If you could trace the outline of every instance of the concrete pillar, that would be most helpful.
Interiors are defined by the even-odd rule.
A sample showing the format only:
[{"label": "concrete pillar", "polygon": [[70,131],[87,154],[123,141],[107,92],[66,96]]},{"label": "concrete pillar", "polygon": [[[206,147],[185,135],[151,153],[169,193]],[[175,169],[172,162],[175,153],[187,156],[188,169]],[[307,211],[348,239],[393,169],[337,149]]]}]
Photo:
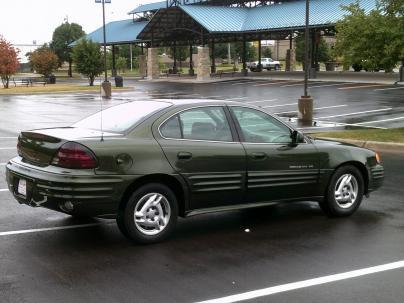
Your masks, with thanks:
[{"label": "concrete pillar", "polygon": [[256,71],[261,72],[262,70],[262,65],[261,61],[262,53],[261,55],[262,51],[261,40],[262,39],[258,40],[258,63]]},{"label": "concrete pillar", "polygon": [[205,47],[202,46],[198,47],[198,57],[197,76],[197,80],[202,81],[211,79],[210,78],[210,64],[209,51],[209,47]]},{"label": "concrete pillar", "polygon": [[194,76],[193,58],[193,49],[192,44],[190,44],[189,49],[189,74],[190,76]]},{"label": "concrete pillar", "polygon": [[243,37],[243,46],[242,53],[243,67],[241,73],[243,76],[247,76],[248,74],[247,66],[246,47],[246,39],[244,35]]},{"label": "concrete pillar", "polygon": [[312,122],[313,118],[313,100],[314,99],[309,96],[302,96],[302,97],[298,99],[298,119],[303,122],[310,123]]},{"label": "concrete pillar", "polygon": [[139,72],[140,76],[144,78],[147,77],[147,60],[146,55],[142,54],[138,56],[139,64]]},{"label": "concrete pillar", "polygon": [[159,65],[158,56],[158,49],[156,48],[148,48],[147,65],[147,79],[149,80],[158,79],[160,75]]},{"label": "concrete pillar", "polygon": [[115,45],[112,45],[112,75],[113,77],[117,76],[116,65],[116,49]]},{"label": "concrete pillar", "polygon": [[212,39],[211,46],[211,73],[216,73],[215,55],[215,43],[214,39]]},{"label": "concrete pillar", "polygon": [[296,54],[295,49],[291,48],[292,49],[288,49],[286,53],[286,71],[295,71],[296,65]]}]

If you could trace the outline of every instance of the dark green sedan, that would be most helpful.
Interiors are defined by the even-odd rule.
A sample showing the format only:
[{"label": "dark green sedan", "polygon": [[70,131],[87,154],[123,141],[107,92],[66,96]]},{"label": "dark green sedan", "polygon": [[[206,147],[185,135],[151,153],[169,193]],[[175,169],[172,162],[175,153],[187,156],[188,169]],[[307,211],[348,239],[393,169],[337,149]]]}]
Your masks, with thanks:
[{"label": "dark green sedan", "polygon": [[312,139],[295,130],[277,118],[256,107],[242,103],[211,100],[155,100],[151,101],[136,101],[115,106],[93,115],[69,127],[41,129],[21,132],[18,141],[18,155],[7,163],[7,180],[9,189],[20,203],[36,207],[43,207],[75,216],[116,216],[118,225],[123,234],[134,241],[148,243],[162,240],[173,231],[179,215],[183,217],[210,212],[257,207],[280,202],[307,201],[318,201],[322,210],[329,216],[348,216],[355,212],[364,196],[381,186],[385,174],[377,152],[342,143]]}]

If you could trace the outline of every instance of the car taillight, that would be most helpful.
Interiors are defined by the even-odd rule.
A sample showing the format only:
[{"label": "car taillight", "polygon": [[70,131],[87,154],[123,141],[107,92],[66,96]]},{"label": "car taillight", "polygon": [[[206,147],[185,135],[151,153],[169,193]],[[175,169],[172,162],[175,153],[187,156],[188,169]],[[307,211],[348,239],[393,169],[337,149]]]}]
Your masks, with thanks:
[{"label": "car taillight", "polygon": [[53,165],[65,168],[76,169],[88,169],[97,167],[97,161],[95,156],[91,150],[84,146],[78,143],[72,142],[67,142],[59,148],[57,153],[52,160],[51,163]]},{"label": "car taillight", "polygon": [[375,155],[376,161],[379,165],[381,162],[381,158],[380,154],[376,152]]},{"label": "car taillight", "polygon": [[20,137],[18,138],[17,147],[17,151],[18,155],[22,157],[21,146],[22,148],[21,143]]}]

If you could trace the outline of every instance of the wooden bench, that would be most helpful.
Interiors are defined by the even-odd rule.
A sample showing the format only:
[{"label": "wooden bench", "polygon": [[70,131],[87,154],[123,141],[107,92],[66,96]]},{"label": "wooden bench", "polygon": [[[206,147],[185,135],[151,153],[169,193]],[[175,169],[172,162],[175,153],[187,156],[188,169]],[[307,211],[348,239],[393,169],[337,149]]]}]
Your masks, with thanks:
[{"label": "wooden bench", "polygon": [[214,77],[216,77],[222,78],[223,75],[229,74],[230,76],[230,73],[232,77],[234,77],[236,73],[236,71],[232,70],[220,70],[213,74]]},{"label": "wooden bench", "polygon": [[48,82],[45,78],[31,77],[27,77],[29,78],[12,78],[12,82],[16,88],[17,85],[26,86],[26,87],[35,85],[36,84],[41,84],[45,86]]},{"label": "wooden bench", "polygon": [[31,83],[30,79],[28,78],[12,78],[12,81],[11,82],[15,85],[13,86],[17,87],[17,85],[26,86],[28,87]]}]

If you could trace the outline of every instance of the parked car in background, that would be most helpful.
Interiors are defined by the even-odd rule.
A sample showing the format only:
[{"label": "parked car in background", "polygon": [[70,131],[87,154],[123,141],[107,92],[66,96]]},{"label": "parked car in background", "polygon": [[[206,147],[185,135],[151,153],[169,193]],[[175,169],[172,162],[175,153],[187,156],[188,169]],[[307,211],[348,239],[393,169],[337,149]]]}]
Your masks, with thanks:
[{"label": "parked car in background", "polygon": [[260,108],[243,103],[215,100],[152,100],[131,102],[111,107],[82,120],[70,127],[48,128],[21,132],[18,139],[18,155],[6,164],[6,176],[9,189],[19,203],[35,207],[43,207],[75,216],[116,216],[118,226],[124,235],[137,242],[150,243],[162,240],[172,232],[179,216],[184,217],[211,212],[258,207],[282,202],[287,203],[298,201],[316,201],[327,215],[338,217],[349,216],[358,209],[363,197],[382,185],[384,174],[379,155],[371,150],[337,142],[312,139],[297,131],[277,117],[266,112]]},{"label": "parked car in background", "polygon": [[[261,58],[261,61],[262,69],[267,69],[268,71],[273,70],[279,70],[281,69],[281,65],[279,61],[274,60],[271,58]],[[257,61],[253,61],[255,62],[249,62],[247,63],[247,67],[252,71],[258,71],[258,66],[259,62]]]}]

